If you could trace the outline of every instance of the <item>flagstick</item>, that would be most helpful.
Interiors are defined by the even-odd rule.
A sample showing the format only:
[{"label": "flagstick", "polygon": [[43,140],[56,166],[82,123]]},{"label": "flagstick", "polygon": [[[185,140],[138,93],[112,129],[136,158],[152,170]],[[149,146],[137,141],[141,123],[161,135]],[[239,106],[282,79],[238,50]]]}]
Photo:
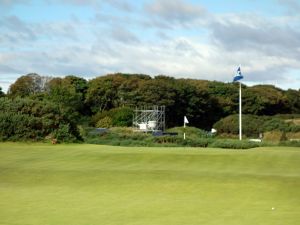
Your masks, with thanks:
[{"label": "flagstick", "polygon": [[185,130],[186,124],[184,120],[184,122],[184,141],[186,138]]},{"label": "flagstick", "polygon": [[239,140],[242,140],[242,97],[241,86],[241,82],[239,82]]}]

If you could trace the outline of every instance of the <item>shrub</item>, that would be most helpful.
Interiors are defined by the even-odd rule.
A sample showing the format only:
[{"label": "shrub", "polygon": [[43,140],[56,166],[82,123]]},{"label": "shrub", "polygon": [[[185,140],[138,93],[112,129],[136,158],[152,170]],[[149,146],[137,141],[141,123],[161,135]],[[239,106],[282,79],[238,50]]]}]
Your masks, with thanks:
[{"label": "shrub", "polygon": [[96,113],[91,119],[92,124],[98,126],[98,122],[103,119],[107,117],[109,117],[111,120],[111,126],[122,127],[132,126],[133,111],[131,108],[127,107],[118,107],[120,108],[115,108],[108,111],[104,111]]},{"label": "shrub", "polygon": [[276,118],[271,118],[267,120],[264,123],[264,131],[272,131],[276,130],[281,131],[288,131],[290,126],[290,124],[285,122],[286,121]]},{"label": "shrub", "polygon": [[[52,133],[60,133],[67,129],[63,126],[68,126],[69,137],[68,140],[81,140],[75,121],[71,120],[63,108],[53,103],[46,101],[35,100],[24,98],[17,98],[13,99],[5,98],[0,98],[0,140],[7,140],[15,141],[22,140],[43,140]],[[66,140],[67,135],[65,134],[63,140]],[[64,135],[58,135],[62,137]]]},{"label": "shrub", "polygon": [[133,115],[133,111],[131,108],[125,107],[120,107],[122,108],[117,108],[110,110],[110,112],[112,116],[112,122],[113,126],[121,127],[125,127],[133,125],[132,124]]},{"label": "shrub", "polygon": [[238,117],[238,115],[233,115],[226,117],[220,120],[213,125],[214,128],[216,128],[218,133],[236,134],[240,133],[239,132]]},{"label": "shrub", "polygon": [[281,146],[296,147],[300,147],[300,141],[283,141],[278,144]]},{"label": "shrub", "polygon": [[300,140],[300,132],[288,132],[290,133],[286,133],[287,139],[290,139],[288,140],[292,139],[296,139]]},{"label": "shrub", "polygon": [[[300,132],[300,126],[296,125],[291,122],[287,122],[279,117],[248,115],[243,115],[242,121],[243,125],[243,135],[250,137],[258,137],[260,133],[272,131],[276,130],[283,132]],[[239,132],[239,126],[238,115],[231,115],[224,118],[214,124],[214,128],[218,129],[218,134],[225,134],[223,133],[237,135]]]},{"label": "shrub", "polygon": [[191,139],[206,138],[211,137],[211,135],[207,132],[201,129],[194,127],[189,127],[189,126],[185,128],[183,127],[176,127],[168,129],[167,132],[173,132],[178,133],[179,138],[180,137],[183,137],[183,133],[186,133],[186,136]]},{"label": "shrub", "polygon": [[35,140],[41,140],[42,138],[42,122],[40,118],[37,118],[30,115],[17,114],[5,112],[1,114],[0,115],[0,136],[1,140],[11,140],[13,141],[30,139]]},{"label": "shrub", "polygon": [[286,136],[285,132],[279,131],[268,131],[270,132],[265,132],[263,138],[264,141],[269,141],[276,142],[285,141],[287,139]]},{"label": "shrub", "polygon": [[97,122],[96,127],[101,128],[108,128],[112,126],[112,119],[109,117],[107,116],[101,119]]},{"label": "shrub", "polygon": [[70,125],[68,124],[60,124],[58,129],[56,129],[53,133],[53,137],[59,142],[74,142],[76,141],[76,137],[72,134]]},{"label": "shrub", "polygon": [[215,140],[209,147],[219,148],[234,149],[248,149],[258,147],[260,146],[260,143],[251,142],[247,141],[233,140],[221,139],[217,139],[219,140]]},{"label": "shrub", "polygon": [[201,138],[199,139],[189,139],[183,140],[184,145],[194,147],[207,147],[212,143],[213,143],[214,140],[213,139],[205,138]]}]

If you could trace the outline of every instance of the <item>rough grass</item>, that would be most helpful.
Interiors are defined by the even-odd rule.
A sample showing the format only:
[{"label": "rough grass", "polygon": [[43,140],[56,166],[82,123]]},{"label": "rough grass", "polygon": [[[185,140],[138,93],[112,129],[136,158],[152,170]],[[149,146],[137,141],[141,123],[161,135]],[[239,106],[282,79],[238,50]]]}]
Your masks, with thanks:
[{"label": "rough grass", "polygon": [[213,225],[291,225],[300,224],[300,148],[275,147],[271,148],[259,148],[251,150],[234,150],[183,148],[133,148],[90,145],[62,145],[1,143],[0,151],[0,224],[7,225],[124,225],[194,225],[198,224]]}]

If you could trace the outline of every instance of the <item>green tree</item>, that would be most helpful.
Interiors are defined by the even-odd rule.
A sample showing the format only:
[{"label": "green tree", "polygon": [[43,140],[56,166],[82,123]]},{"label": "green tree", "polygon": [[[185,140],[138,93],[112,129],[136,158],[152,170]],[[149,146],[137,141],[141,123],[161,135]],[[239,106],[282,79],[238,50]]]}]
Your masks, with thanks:
[{"label": "green tree", "polygon": [[8,92],[9,96],[15,97],[17,96],[21,97],[25,97],[34,94],[40,93],[44,91],[45,91],[47,84],[51,79],[50,77],[45,76],[41,76],[35,73],[32,73],[25,75],[18,78],[9,88]]},{"label": "green tree", "polygon": [[76,121],[71,119],[66,111],[56,104],[48,101],[33,100],[28,98],[22,98],[18,97],[14,98],[0,98],[0,140],[10,140],[14,141],[21,140],[42,140],[46,137],[52,135],[60,140],[60,137],[55,136],[61,128],[60,135],[64,131],[65,135],[62,141],[66,141],[66,126],[68,129],[68,141],[80,140],[80,136],[76,125]]},{"label": "green tree", "polygon": [[0,87],[0,97],[4,97],[5,95],[6,94],[2,91],[2,87]]},{"label": "green tree", "polygon": [[55,78],[48,82],[48,93],[45,97],[46,99],[56,103],[56,104],[60,105],[63,109],[68,111],[70,116],[78,118],[79,114],[83,114],[86,110],[84,103],[84,96],[86,92],[87,88],[87,83],[84,79],[73,76],[68,76],[64,78]]},{"label": "green tree", "polygon": [[[223,111],[223,116],[226,116],[238,112],[238,107],[239,95],[238,88],[237,84],[233,83],[225,83],[213,81],[214,82],[209,82],[208,86],[208,90],[209,94],[213,96],[217,99],[218,103],[222,109]],[[243,86],[243,90],[244,88],[246,86]]]},{"label": "green tree", "polygon": [[210,94],[209,90],[204,86],[198,86],[197,82],[189,80],[179,80],[177,83],[177,89],[176,104],[173,110],[178,113],[177,117],[181,118],[177,123],[177,125],[182,125],[183,116],[187,116],[191,125],[204,129],[211,129],[212,125],[222,117],[223,111],[219,104],[218,100],[215,96]]},{"label": "green tree", "polygon": [[247,107],[249,108],[249,113],[254,113],[258,115],[272,115],[289,113],[291,112],[287,97],[284,95],[284,91],[272,85],[255,85],[257,86],[250,87],[248,88],[251,96],[257,96],[253,100],[246,102],[248,103]]},{"label": "green tree", "polygon": [[289,106],[291,111],[289,112],[296,114],[300,114],[300,88],[297,92],[297,90],[289,89],[285,92],[285,95],[288,101]]},{"label": "green tree", "polygon": [[149,76],[136,74],[131,75],[125,74],[111,74],[102,77],[98,77],[88,82],[88,88],[85,101],[88,106],[90,107],[92,112],[95,113],[99,111],[106,111],[120,106],[136,104],[140,101],[140,97],[137,90],[142,83],[146,82],[151,79]]},{"label": "green tree", "polygon": [[132,126],[133,111],[134,110],[128,107],[120,107],[118,108],[114,108],[110,110],[106,111],[100,111],[93,116],[92,117],[92,121],[93,125],[98,126],[96,127],[101,127],[99,124],[102,124],[102,128],[103,127],[108,127],[103,125],[103,124],[110,124],[110,126],[125,127]]}]

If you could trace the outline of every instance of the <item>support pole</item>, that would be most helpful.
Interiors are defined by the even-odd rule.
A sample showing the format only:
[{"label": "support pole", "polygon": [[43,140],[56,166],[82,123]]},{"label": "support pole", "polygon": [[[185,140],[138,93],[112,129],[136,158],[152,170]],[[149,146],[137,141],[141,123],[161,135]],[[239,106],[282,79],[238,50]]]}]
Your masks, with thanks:
[{"label": "support pole", "polygon": [[241,82],[239,82],[239,140],[242,140],[242,95],[241,86]]},{"label": "support pole", "polygon": [[186,138],[185,130],[186,126],[185,121],[184,122],[184,141]]}]

